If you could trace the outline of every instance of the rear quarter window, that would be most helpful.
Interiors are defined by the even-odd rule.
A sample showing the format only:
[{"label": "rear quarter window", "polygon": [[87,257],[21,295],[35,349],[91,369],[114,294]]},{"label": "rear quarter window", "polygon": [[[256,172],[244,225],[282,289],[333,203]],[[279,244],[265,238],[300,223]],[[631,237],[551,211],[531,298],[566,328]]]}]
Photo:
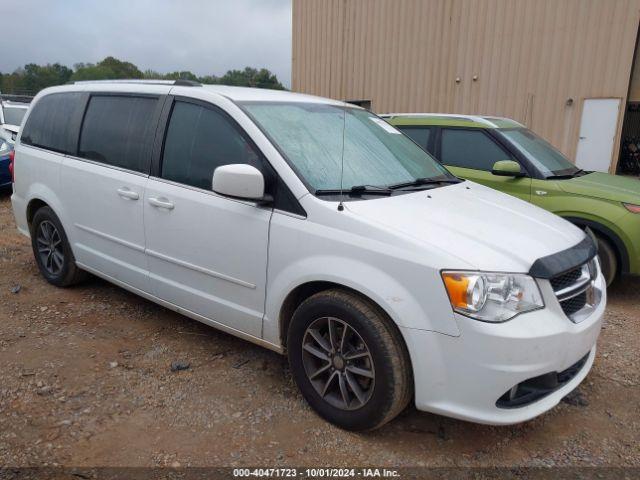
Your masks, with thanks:
[{"label": "rear quarter window", "polygon": [[105,164],[143,173],[148,173],[151,156],[151,147],[156,126],[153,120],[155,111],[159,100],[153,97],[143,97],[108,95],[96,95],[91,97],[85,115],[80,136],[78,156]]},{"label": "rear quarter window", "polygon": [[76,123],[70,120],[78,117],[83,106],[82,93],[78,92],[67,92],[63,93],[55,93],[44,96],[35,103],[23,129],[21,137],[21,143],[67,154],[75,154],[75,150],[77,138],[77,130]]}]

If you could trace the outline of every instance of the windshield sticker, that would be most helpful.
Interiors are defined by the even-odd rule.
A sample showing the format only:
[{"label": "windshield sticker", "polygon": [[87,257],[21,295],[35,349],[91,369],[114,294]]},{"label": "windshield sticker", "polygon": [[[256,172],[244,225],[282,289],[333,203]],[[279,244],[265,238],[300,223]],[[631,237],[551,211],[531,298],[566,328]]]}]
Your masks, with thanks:
[{"label": "windshield sticker", "polygon": [[401,134],[401,132],[396,129],[382,119],[375,117],[369,117],[371,121],[372,121],[381,127],[385,130],[390,133],[397,134]]}]

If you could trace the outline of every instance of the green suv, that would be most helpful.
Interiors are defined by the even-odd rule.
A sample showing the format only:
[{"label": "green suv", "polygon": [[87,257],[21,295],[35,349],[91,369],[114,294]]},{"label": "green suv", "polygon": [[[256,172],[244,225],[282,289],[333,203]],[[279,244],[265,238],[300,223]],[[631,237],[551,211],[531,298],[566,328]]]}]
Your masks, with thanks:
[{"label": "green suv", "polygon": [[393,114],[382,116],[433,155],[455,175],[488,186],[530,202],[559,215],[582,228],[589,227],[597,237],[603,271],[609,284],[621,273],[640,274],[640,182],[636,178],[617,176],[604,173],[584,171],[578,168],[552,146],[522,125],[510,119],[459,115],[427,114]]}]

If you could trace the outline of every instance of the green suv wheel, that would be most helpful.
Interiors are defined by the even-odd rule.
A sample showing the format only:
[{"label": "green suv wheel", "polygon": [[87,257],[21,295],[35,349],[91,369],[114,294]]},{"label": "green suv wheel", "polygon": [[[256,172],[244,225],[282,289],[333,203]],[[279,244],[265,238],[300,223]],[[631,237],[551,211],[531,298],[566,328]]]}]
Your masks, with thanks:
[{"label": "green suv wheel", "polygon": [[616,278],[618,271],[618,262],[616,254],[613,248],[609,242],[601,237],[596,235],[597,242],[598,246],[599,256],[602,271],[606,281],[607,286],[610,286]]}]

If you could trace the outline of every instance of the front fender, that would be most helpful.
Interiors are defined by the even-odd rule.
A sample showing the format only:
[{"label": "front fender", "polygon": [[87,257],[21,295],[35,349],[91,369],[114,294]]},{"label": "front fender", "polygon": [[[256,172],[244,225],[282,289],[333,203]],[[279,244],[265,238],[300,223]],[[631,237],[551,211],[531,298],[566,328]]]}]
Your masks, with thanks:
[{"label": "front fender", "polygon": [[[429,281],[425,278],[421,279],[420,284],[424,289],[423,301],[413,292],[386,271],[368,262],[344,256],[332,255],[319,255],[300,259],[288,265],[268,280],[266,311],[263,334],[266,341],[280,344],[280,312],[287,297],[294,289],[306,283],[320,281],[329,282],[350,288],[369,298],[385,311],[398,326],[402,327],[433,331],[453,336],[459,336],[459,331],[443,285],[441,280],[437,281],[429,289]],[[424,307],[424,303],[429,303],[429,313]],[[427,294],[430,301],[423,302]]]}]

